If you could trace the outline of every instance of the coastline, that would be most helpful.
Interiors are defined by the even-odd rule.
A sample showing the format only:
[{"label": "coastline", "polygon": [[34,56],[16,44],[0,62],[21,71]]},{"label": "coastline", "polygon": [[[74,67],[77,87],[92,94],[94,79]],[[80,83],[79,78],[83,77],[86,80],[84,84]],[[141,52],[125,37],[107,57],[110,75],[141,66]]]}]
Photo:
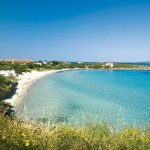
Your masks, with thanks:
[{"label": "coastline", "polygon": [[[41,71],[36,71],[26,72],[21,75],[15,78],[19,81],[16,82],[18,82],[17,89],[13,96],[12,97],[12,98],[4,100],[4,102],[8,103],[13,106],[15,107],[20,103],[21,103],[28,91],[28,90],[33,83],[38,80],[45,76],[58,72],[68,71],[73,70],[78,70],[82,69],[86,70],[90,70],[93,68],[76,68],[72,69],[61,69],[57,70]],[[150,70],[150,68],[146,69],[140,68],[111,68],[109,69],[99,69],[102,70]]]},{"label": "coastline", "polygon": [[21,103],[24,97],[27,93],[28,90],[33,83],[43,77],[54,73],[57,72],[62,71],[60,70],[51,70],[49,71],[34,71],[23,73],[23,74],[18,76],[17,79],[18,80],[17,83],[18,81],[17,89],[13,96],[12,97],[12,98],[4,100],[4,102],[9,103],[13,106],[16,107],[18,103],[19,105],[20,101]]},{"label": "coastline", "polygon": [[46,76],[54,73],[59,72],[74,70],[78,70],[80,68],[77,68],[73,69],[61,69],[57,70],[41,71],[36,71],[26,72],[22,74],[17,77],[16,78],[18,83],[16,92],[15,92],[11,98],[9,99],[4,100],[4,102],[8,103],[12,106],[17,107],[17,105],[21,103],[28,91],[31,85],[38,80]]}]

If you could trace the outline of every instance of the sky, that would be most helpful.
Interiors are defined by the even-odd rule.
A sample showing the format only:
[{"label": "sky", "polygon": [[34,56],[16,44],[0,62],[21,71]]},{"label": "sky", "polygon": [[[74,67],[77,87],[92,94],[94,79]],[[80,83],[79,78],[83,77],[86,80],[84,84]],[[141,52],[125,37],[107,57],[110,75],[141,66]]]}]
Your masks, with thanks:
[{"label": "sky", "polygon": [[126,61],[124,62],[133,61],[135,62],[140,61],[150,61],[150,0],[0,0],[0,59],[10,58],[19,59],[48,60],[78,61]]}]

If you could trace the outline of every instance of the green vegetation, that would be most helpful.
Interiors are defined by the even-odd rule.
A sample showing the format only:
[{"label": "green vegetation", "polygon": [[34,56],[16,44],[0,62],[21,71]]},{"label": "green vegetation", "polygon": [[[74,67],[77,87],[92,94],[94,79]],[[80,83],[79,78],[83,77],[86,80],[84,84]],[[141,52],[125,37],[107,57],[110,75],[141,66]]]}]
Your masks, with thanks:
[{"label": "green vegetation", "polygon": [[15,84],[15,79],[7,77],[0,76],[0,101],[6,99],[12,92],[16,83]]},{"label": "green vegetation", "polygon": [[142,131],[138,128],[131,127],[122,130],[118,133],[114,132],[107,126],[103,124],[89,125],[82,128],[68,127],[64,127],[60,125],[54,128],[48,128],[23,122],[19,120],[7,118],[0,115],[0,149],[5,150],[25,150],[29,149],[34,150],[149,150],[150,146],[150,131],[149,129]]},{"label": "green vegetation", "polygon": [[[78,68],[82,68],[99,69],[112,69],[108,66],[105,65],[105,63],[98,63],[100,62],[94,63],[84,63],[72,62],[54,61],[47,62],[45,63],[41,61],[37,61],[39,62],[27,63],[13,63],[15,64],[8,62],[0,62],[0,70],[9,70],[13,69],[15,70],[17,74],[21,74],[23,72],[27,72],[33,70],[43,71],[53,69],[63,69],[67,68],[69,69]],[[150,69],[150,67],[148,66],[143,66],[132,64],[118,63],[114,63],[114,65],[113,69],[141,69]]]},{"label": "green vegetation", "polygon": [[134,65],[122,63],[115,63],[114,66],[114,68],[141,68],[139,67],[141,66],[137,65],[132,64]]},{"label": "green vegetation", "polygon": [[0,62],[0,70],[10,70],[14,69],[15,70],[17,74],[22,74],[20,73],[25,72],[29,71],[27,66],[26,65],[18,64],[17,63],[13,64],[8,62]]}]

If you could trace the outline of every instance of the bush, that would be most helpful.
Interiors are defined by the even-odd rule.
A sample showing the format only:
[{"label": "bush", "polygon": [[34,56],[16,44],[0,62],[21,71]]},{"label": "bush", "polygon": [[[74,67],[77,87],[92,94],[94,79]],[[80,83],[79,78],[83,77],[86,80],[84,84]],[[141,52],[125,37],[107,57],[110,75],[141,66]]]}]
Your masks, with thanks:
[{"label": "bush", "polygon": [[120,132],[116,138],[116,140],[114,144],[116,149],[125,150],[123,149],[132,150],[149,150],[150,148],[150,132],[147,130],[145,133],[143,132],[138,128],[131,127],[126,129],[125,129]]},{"label": "bush", "polygon": [[0,100],[3,100],[7,98],[13,91],[16,85],[15,82],[13,82],[11,78],[0,76]]},{"label": "bush", "polygon": [[0,149],[5,150],[24,150],[28,149],[35,150],[149,150],[150,146],[150,130],[141,131],[139,128],[131,127],[124,129],[118,133],[110,131],[109,127],[103,124],[89,125],[82,128],[70,127],[58,126],[54,128],[48,128],[39,126],[39,124],[36,125],[29,123],[24,122],[20,120],[7,118],[0,115]]},{"label": "bush", "polygon": [[49,149],[53,149],[53,150],[57,149],[58,150],[64,150],[62,149],[69,150],[87,150],[91,148],[90,144],[88,140],[85,135],[81,129],[73,128],[70,127],[66,128],[62,127],[58,127],[58,128],[51,132],[49,137],[48,140],[49,141],[48,144]]}]

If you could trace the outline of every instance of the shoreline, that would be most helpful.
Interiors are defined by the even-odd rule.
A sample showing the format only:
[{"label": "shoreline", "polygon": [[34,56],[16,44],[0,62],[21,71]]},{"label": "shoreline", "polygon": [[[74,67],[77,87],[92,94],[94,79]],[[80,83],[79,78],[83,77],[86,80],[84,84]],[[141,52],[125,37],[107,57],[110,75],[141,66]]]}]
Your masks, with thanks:
[{"label": "shoreline", "polygon": [[[22,101],[27,93],[29,89],[32,85],[33,83],[42,78],[45,76],[55,73],[59,72],[75,70],[83,70],[81,69],[88,70],[92,70],[92,68],[76,68],[72,69],[61,69],[57,70],[41,71],[36,71],[26,72],[21,75],[20,75],[17,77],[16,77],[18,84],[16,88],[18,89],[16,91],[10,99],[7,99],[3,101],[7,103],[8,103],[13,106],[15,107],[22,102]],[[114,71],[121,70],[150,70],[150,69],[136,68],[132,69],[134,68],[117,68],[103,69],[103,68],[99,70],[110,70]],[[100,69],[95,69],[98,70]]]},{"label": "shoreline", "polygon": [[63,70],[52,70],[48,71],[34,71],[23,73],[23,74],[18,76],[16,79],[18,80],[17,83],[18,81],[17,89],[13,96],[9,99],[4,100],[4,102],[8,103],[13,106],[15,107],[20,103],[21,103],[28,91],[28,90],[32,84],[43,77],[57,72],[61,71]]},{"label": "shoreline", "polygon": [[9,103],[11,106],[16,107],[21,103],[28,91],[31,86],[38,80],[48,75],[59,72],[68,71],[74,70],[78,70],[80,68],[76,68],[74,69],[61,69],[57,70],[41,71],[35,71],[27,72],[23,73],[17,77],[16,77],[18,84],[16,88],[17,89],[16,91],[11,98],[4,100],[4,102]]}]

